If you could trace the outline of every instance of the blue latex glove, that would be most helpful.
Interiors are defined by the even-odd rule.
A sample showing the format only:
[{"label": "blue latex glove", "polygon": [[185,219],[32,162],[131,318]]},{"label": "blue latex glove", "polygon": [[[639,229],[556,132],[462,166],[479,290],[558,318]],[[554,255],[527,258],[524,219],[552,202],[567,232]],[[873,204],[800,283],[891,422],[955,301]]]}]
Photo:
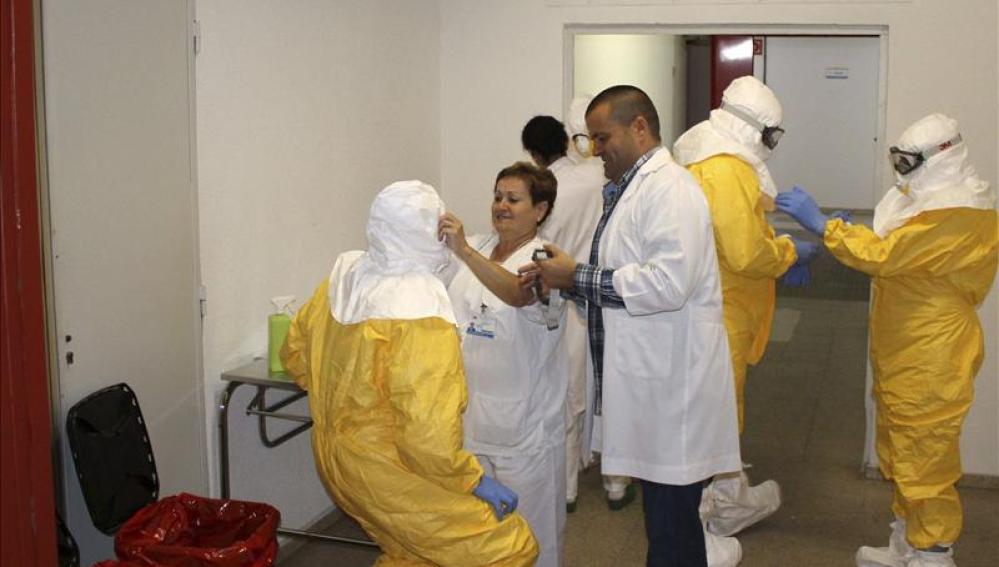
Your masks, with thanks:
[{"label": "blue latex glove", "polygon": [[483,475],[477,487],[473,490],[473,494],[477,497],[490,505],[493,509],[498,519],[501,520],[508,514],[516,510],[518,503],[518,498],[517,494],[491,477]]},{"label": "blue latex glove", "polygon": [[807,192],[796,186],[790,191],[779,193],[775,200],[777,208],[793,217],[804,228],[820,236],[824,234],[825,226],[828,221],[828,217],[822,213],[814,199]]},{"label": "blue latex glove", "polygon": [[819,245],[809,241],[792,238],[794,245],[797,257],[796,263],[806,264],[811,261],[819,249]]},{"label": "blue latex glove", "polygon": [[810,271],[807,263],[794,263],[787,271],[784,275],[782,281],[785,286],[792,287],[802,287],[810,283]]},{"label": "blue latex glove", "polygon": [[832,212],[829,216],[829,219],[837,218],[842,220],[847,223],[852,223],[852,212],[840,210]]}]

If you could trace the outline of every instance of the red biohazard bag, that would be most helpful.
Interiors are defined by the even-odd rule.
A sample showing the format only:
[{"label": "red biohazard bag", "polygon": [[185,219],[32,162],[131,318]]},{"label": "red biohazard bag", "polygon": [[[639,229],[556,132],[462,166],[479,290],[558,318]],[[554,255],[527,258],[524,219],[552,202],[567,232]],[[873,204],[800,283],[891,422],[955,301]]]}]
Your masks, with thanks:
[{"label": "red biohazard bag", "polygon": [[158,501],[139,510],[121,528],[115,538],[115,549],[122,566],[134,567],[269,567],[274,564],[278,549],[276,533],[281,514],[268,504],[242,501],[213,499],[182,493]]}]

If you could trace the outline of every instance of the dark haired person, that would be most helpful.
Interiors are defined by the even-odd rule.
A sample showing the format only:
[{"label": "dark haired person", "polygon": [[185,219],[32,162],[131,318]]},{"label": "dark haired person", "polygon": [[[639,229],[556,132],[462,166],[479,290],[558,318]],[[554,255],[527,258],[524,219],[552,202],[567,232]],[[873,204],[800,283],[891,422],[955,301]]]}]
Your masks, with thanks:
[{"label": "dark haired person", "polygon": [[[470,401],[464,417],[465,449],[476,455],[486,473],[519,494],[519,510],[533,530],[539,546],[538,567],[560,567],[565,519],[565,445],[564,410],[566,387],[563,360],[557,353],[563,317],[560,301],[553,297],[545,303],[537,299],[533,289],[520,287],[516,269],[529,261],[542,243],[537,230],[554,208],[557,182],[551,172],[522,161],[500,171],[493,186],[491,207],[492,233],[465,237],[462,221],[449,212],[441,217],[439,231],[458,261],[452,261],[454,269],[445,277],[462,341],[462,350]],[[550,329],[552,321],[559,327]]]},{"label": "dark haired person", "polygon": [[599,446],[603,473],[629,476],[641,480],[646,533],[649,543],[647,566],[696,566],[715,565],[736,565],[742,553],[735,540],[705,533],[698,512],[704,481],[717,474],[741,470],[732,371],[723,319],[721,288],[711,220],[705,196],[689,172],[673,161],[668,150],[661,146],[658,115],[648,96],[634,86],[613,86],[597,95],[586,110],[586,122],[596,155],[602,158],[608,183],[603,192],[603,213],[593,237],[589,261],[579,262],[556,246],[547,247],[552,257],[523,267],[525,285],[530,274],[540,272],[544,284],[587,302],[589,344],[601,421]]}]

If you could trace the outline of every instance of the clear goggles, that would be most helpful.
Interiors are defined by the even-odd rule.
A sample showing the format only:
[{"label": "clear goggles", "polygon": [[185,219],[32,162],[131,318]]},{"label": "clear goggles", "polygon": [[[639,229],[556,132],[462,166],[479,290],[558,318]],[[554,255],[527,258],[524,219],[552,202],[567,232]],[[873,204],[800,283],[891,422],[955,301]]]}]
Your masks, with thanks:
[{"label": "clear goggles", "polygon": [[957,134],[954,138],[921,152],[906,151],[894,146],[889,149],[889,158],[893,167],[899,174],[904,175],[908,174],[915,170],[931,157],[963,141],[961,135]]},{"label": "clear goggles", "polygon": [[593,140],[586,134],[582,133],[577,133],[572,136],[571,140],[578,153],[584,156],[589,156],[593,154],[594,146]]},{"label": "clear goggles", "polygon": [[772,150],[776,147],[781,138],[786,131],[778,126],[766,126],[745,112],[735,107],[728,105],[723,102],[719,108],[739,118],[747,123],[757,130],[761,132],[761,142],[768,148]]}]

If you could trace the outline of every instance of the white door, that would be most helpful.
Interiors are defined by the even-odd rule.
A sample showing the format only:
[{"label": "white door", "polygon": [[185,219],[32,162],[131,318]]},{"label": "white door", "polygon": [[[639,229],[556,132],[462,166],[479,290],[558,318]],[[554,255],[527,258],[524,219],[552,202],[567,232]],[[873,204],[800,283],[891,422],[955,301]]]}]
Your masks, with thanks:
[{"label": "white door", "polygon": [[823,207],[873,209],[880,194],[876,170],[880,41],[878,37],[770,37],[766,41],[766,83],[775,91],[783,106],[785,134],[768,164],[781,191],[797,184],[809,191]]},{"label": "white door", "polygon": [[[147,0],[48,0],[42,3],[47,166],[49,184],[54,296],[62,429],[69,406],[100,388],[124,381],[136,390],[153,445],[163,496],[182,491],[207,493],[201,372],[193,128],[193,59],[190,3]],[[68,525],[81,547],[82,565],[113,557],[112,540],[94,530],[83,502],[74,468],[63,439],[62,466]]]}]

